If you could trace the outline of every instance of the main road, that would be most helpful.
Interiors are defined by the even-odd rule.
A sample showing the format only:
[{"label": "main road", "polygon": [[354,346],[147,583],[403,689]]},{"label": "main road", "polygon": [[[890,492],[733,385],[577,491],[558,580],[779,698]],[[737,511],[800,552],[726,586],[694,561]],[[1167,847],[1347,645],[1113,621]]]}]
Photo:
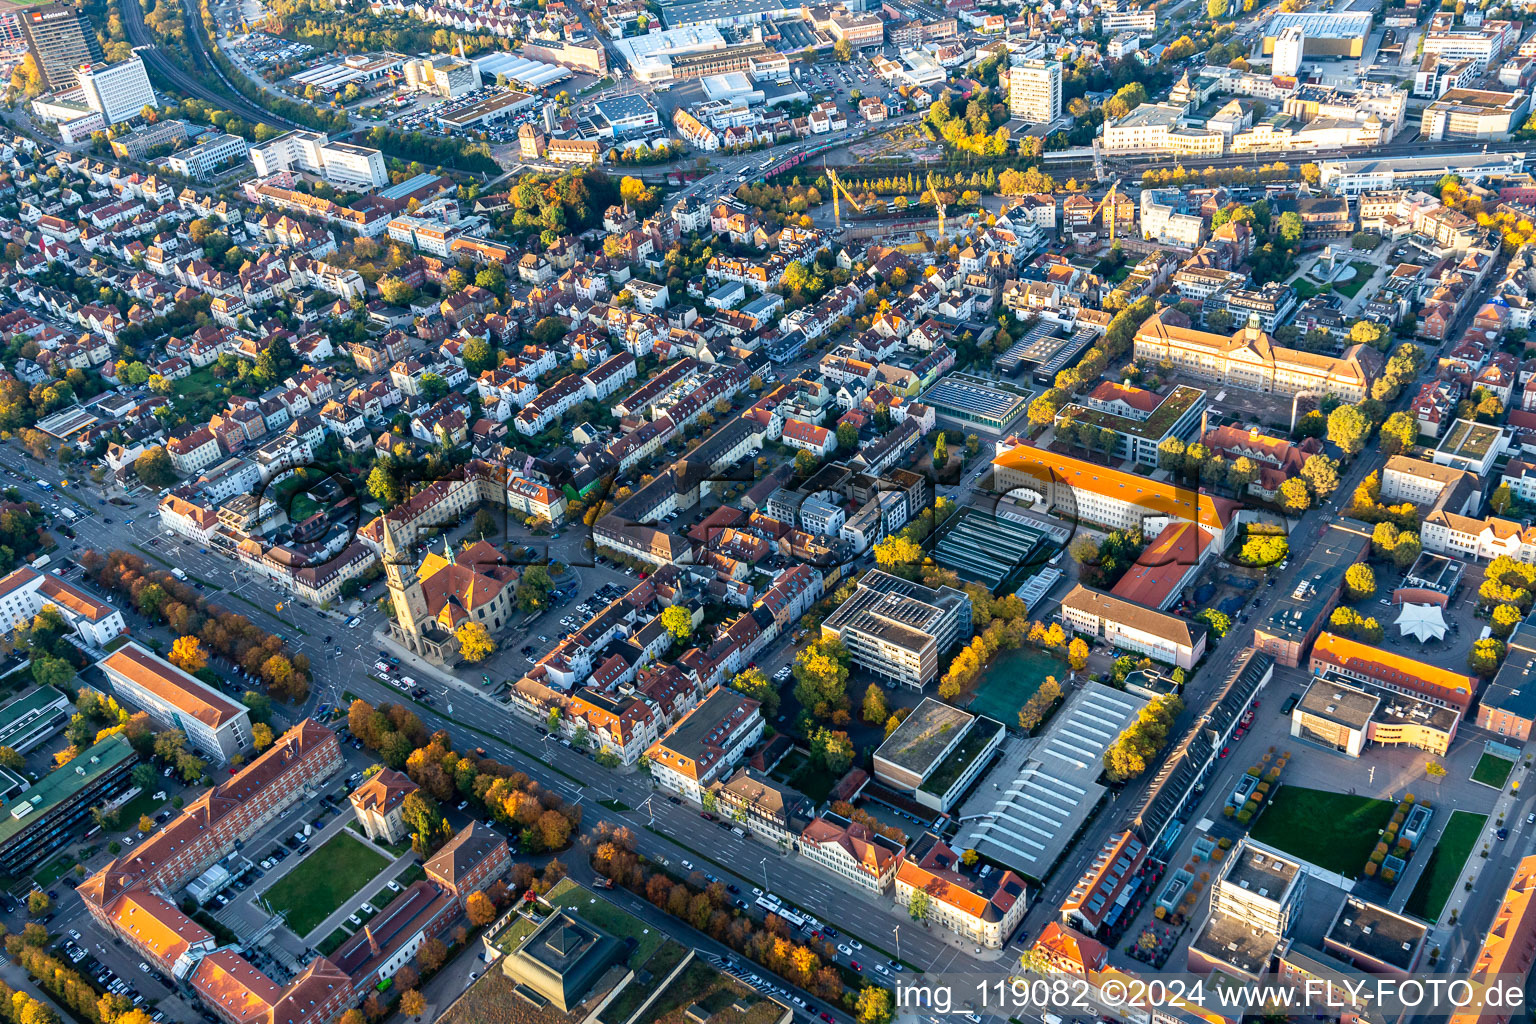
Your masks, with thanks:
[{"label": "main road", "polygon": [[[858,892],[839,877],[755,839],[742,839],[700,817],[699,808],[670,803],[644,773],[608,769],[548,736],[535,725],[462,680],[445,681],[437,671],[406,659],[402,669],[427,689],[430,702],[414,701],[379,681],[373,667],[379,645],[367,624],[348,630],[344,613],[315,609],[250,580],[250,573],[218,554],[162,535],[152,497],[111,491],[113,504],[99,505],[102,495],[93,485],[78,482],[58,491],[61,476],[56,467],[23,459],[16,446],[0,446],[0,466],[22,474],[1,482],[19,487],[24,497],[50,507],[55,499],[85,515],[72,524],[79,550],[128,550],[161,567],[176,566],[207,587],[206,598],[285,638],[290,647],[309,656],[314,682],[310,697],[300,709],[277,707],[278,714],[291,722],[313,713],[321,703],[345,706],[347,693],[376,703],[407,703],[430,730],[447,729],[460,749],[481,748],[567,799],[588,805],[587,828],[602,820],[630,826],[640,852],[679,871],[700,870],[749,891],[754,887],[768,889],[868,945],[839,961],[859,960],[866,972],[893,955],[923,970],[968,973],[999,970],[995,953],[983,952],[942,930],[914,922],[888,899]],[[611,574],[612,570],[584,567],[580,573]],[[48,481],[55,490],[39,489],[37,481]]]}]

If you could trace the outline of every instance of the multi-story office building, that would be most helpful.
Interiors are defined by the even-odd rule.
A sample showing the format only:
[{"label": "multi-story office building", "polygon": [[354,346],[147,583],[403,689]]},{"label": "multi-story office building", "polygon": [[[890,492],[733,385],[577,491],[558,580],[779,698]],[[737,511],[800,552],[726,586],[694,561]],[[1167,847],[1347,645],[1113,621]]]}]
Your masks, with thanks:
[{"label": "multi-story office building", "polygon": [[113,685],[114,693],[125,702],[143,709],[158,722],[184,732],[190,744],[217,762],[226,762],[251,748],[252,736],[248,710],[169,662],[159,658],[135,642],[129,642],[100,662],[99,666]]},{"label": "multi-story office building", "polygon": [[967,639],[971,632],[971,605],[966,593],[946,586],[934,590],[875,569],[860,579],[858,590],[822,624],[822,635],[839,639],[850,652],[853,662],[866,670],[919,691],[937,676],[940,656],[954,644]]},{"label": "multi-story office building", "polygon": [[248,152],[248,144],[244,138],[232,134],[223,133],[204,135],[192,146],[176,152],[167,159],[167,164],[174,173],[197,180],[206,178],[229,164],[243,160]]},{"label": "multi-story office building", "polygon": [[1059,61],[1015,58],[1008,70],[1009,104],[1011,117],[1035,123],[1050,124],[1060,117],[1062,112],[1062,65]]},{"label": "multi-story office building", "polygon": [[1300,25],[1289,25],[1278,33],[1274,47],[1272,73],[1277,76],[1296,76],[1300,68],[1306,41],[1304,30]]},{"label": "multi-story office building", "polygon": [[413,59],[406,62],[404,68],[407,85],[412,89],[430,93],[448,99],[454,99],[479,89],[482,83],[478,65],[470,61],[464,61],[450,54],[441,54]]},{"label": "multi-story office building", "polygon": [[108,126],[139,116],[145,107],[158,108],[159,104],[149,80],[142,59],[136,55],[126,60],[113,64],[97,63],[77,70],[78,82],[86,104],[90,109],[98,111]]},{"label": "multi-story office building", "polygon": [[1078,585],[1061,600],[1060,619],[1071,629],[1096,637],[1102,637],[1119,649],[1137,652],[1187,670],[1192,669],[1205,653],[1207,630],[1187,620]]},{"label": "multi-story office building", "polygon": [[141,126],[132,131],[120,135],[110,141],[113,155],[122,159],[143,160],[152,151],[161,147],[173,147],[187,138],[187,127],[185,122],[177,119],[163,119],[154,123]]},{"label": "multi-story office building", "polygon": [[367,188],[376,188],[388,184],[388,173],[380,150],[345,143],[331,142],[325,134],[311,131],[295,130],[276,137],[250,149],[250,157],[258,175],[263,177],[290,170],[320,175],[333,182]]},{"label": "multi-story office building", "polygon": [[1156,536],[1171,522],[1192,522],[1211,534],[1219,551],[1225,546],[1227,528],[1232,524],[1236,503],[1206,494],[1202,490],[1161,481],[1091,463],[1043,449],[1021,444],[1002,452],[994,460],[994,489],[1019,501],[1033,501],[1036,507],[1051,511],[1066,521],[1091,523],[1115,529],[1139,529],[1147,538]]},{"label": "multi-story office building", "polygon": [[1171,437],[1186,439],[1197,429],[1206,408],[1206,393],[1200,389],[1183,385],[1175,387],[1167,395],[1107,380],[1077,402],[1066,405],[1058,412],[1057,422],[1067,419],[1113,431],[1116,438],[1114,457],[1152,468],[1158,466],[1158,450],[1163,441]]},{"label": "multi-story office building", "polygon": [[[158,925],[137,915],[145,900],[164,902],[156,893],[178,889],[243,841],[272,822],[298,800],[314,797],[315,787],[344,764],[335,733],[307,719],[284,734],[275,744],[234,776],[202,794],[162,828],[112,860],[76,889],[90,914],[106,929],[122,938],[167,974],[201,936],[213,937],[168,902],[163,908]],[[132,747],[121,740],[131,756]]]},{"label": "multi-story office building", "polygon": [[126,738],[119,733],[108,736],[44,777],[0,809],[0,872],[10,877],[24,877],[60,849],[76,841],[79,827],[88,820],[91,809],[110,802],[131,786],[130,770],[139,758]]},{"label": "multi-story office building", "polygon": [[948,811],[990,762],[1006,734],[1005,726],[993,719],[970,713],[933,698],[927,698],[890,734],[873,755],[874,777],[882,784],[940,812]]},{"label": "multi-story office building", "polygon": [[1189,970],[1201,972],[1219,971],[1245,980],[1258,977],[1268,969],[1276,947],[1288,936],[1305,892],[1307,874],[1297,862],[1245,838],[1230,854],[1213,886],[1208,920],[1188,949]]},{"label": "multi-story office building", "polygon": [[0,580],[0,629],[10,632],[29,622],[45,607],[53,607],[76,632],[83,643],[101,647],[127,630],[121,613],[110,604],[93,596],[52,574],[41,572],[28,566],[21,566]]},{"label": "multi-story office building", "polygon": [[21,28],[29,49],[48,89],[55,92],[71,90],[77,86],[77,69],[84,65],[93,65],[106,59],[94,31],[83,11],[66,4],[50,4],[25,11],[21,16]]},{"label": "multi-story office building", "polygon": [[72,711],[72,706],[67,696],[53,687],[44,686],[36,689],[0,707],[0,747],[7,747],[24,754],[39,745],[68,724]]}]

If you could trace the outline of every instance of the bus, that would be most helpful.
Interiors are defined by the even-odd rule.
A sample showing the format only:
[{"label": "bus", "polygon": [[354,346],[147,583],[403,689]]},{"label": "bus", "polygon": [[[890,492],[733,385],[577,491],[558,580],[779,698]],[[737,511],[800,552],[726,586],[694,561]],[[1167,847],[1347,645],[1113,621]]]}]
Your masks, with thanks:
[{"label": "bus", "polygon": [[771,903],[763,898],[757,898],[756,903],[764,911],[765,915],[771,913],[776,915],[793,927],[798,928],[804,927],[806,920],[804,916],[799,914],[787,905]]}]

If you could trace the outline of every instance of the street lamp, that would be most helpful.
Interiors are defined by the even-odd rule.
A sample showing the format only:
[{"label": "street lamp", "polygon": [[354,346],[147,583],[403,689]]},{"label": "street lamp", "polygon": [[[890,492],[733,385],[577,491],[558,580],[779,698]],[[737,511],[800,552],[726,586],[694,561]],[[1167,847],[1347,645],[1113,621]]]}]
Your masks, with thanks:
[{"label": "street lamp", "polygon": [[771,889],[768,882],[768,878],[766,870],[766,857],[759,861],[763,871],[764,889],[765,893],[770,891]]},{"label": "street lamp", "polygon": [[899,931],[899,924],[897,925],[893,925],[893,931],[895,936],[896,952],[896,958],[898,962],[901,961]]}]

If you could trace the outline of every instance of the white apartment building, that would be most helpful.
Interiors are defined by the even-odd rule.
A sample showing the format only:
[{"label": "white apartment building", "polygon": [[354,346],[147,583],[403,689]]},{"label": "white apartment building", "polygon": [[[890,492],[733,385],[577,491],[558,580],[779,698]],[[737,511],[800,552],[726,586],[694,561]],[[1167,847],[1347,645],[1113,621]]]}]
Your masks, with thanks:
[{"label": "white apartment building", "polygon": [[82,641],[99,648],[127,630],[121,613],[110,604],[94,597],[66,582],[57,576],[22,565],[0,580],[0,627],[9,632],[31,621],[45,605],[54,607],[75,630]]},{"label": "white apartment building", "polygon": [[332,182],[368,188],[378,188],[388,184],[388,173],[382,154],[379,150],[347,143],[331,142],[324,133],[296,130],[281,135],[251,149],[250,157],[258,175],[264,177],[285,171],[297,171],[320,175]]},{"label": "white apartment building", "polygon": [[1106,122],[1103,131],[1104,146],[1107,151],[1121,153],[1167,153],[1183,155],[1221,156],[1225,150],[1226,138],[1220,131],[1187,127],[1181,124],[1186,109],[1175,104],[1143,103],[1119,120]]},{"label": "white apartment building", "polygon": [[1026,887],[1023,878],[1006,868],[993,870],[984,876],[963,871],[961,857],[933,832],[927,832],[904,851],[894,877],[894,900],[903,907],[910,907],[914,894],[920,890],[928,896],[926,922],[937,924],[987,948],[999,949],[1021,921],[1027,908]]},{"label": "white apartment building", "polygon": [[101,62],[77,70],[79,84],[87,106],[101,114],[108,126],[139,116],[145,106],[158,108],[159,104],[147,75],[142,59],[136,55],[129,59],[110,65]]},{"label": "white apartment building", "polygon": [[251,748],[252,735],[248,709],[234,703],[214,689],[134,642],[129,642],[99,663],[118,698],[144,710],[157,721],[183,732],[192,746],[221,764]]},{"label": "white apartment building", "polygon": [[1292,77],[1296,76],[1301,66],[1306,37],[1300,25],[1287,25],[1280,33],[1276,39],[1273,55],[1272,74],[1276,76]]},{"label": "white apartment building", "polygon": [[1107,34],[1128,30],[1152,33],[1156,31],[1156,8],[1128,9],[1116,11],[1106,11],[1101,14],[1102,29]]},{"label": "white apartment building", "polygon": [[891,886],[903,849],[892,840],[875,833],[864,825],[846,820],[834,814],[829,814],[810,823],[800,837],[800,854],[823,868],[874,894],[884,894]]},{"label": "white apartment building", "polygon": [[1143,189],[1140,198],[1140,229],[1145,239],[1171,245],[1198,247],[1205,238],[1205,219],[1199,212],[1187,212],[1183,194],[1177,189]]},{"label": "white apartment building", "polygon": [[1189,671],[1204,655],[1206,644],[1206,630],[1179,617],[1161,612],[1078,585],[1062,599],[1059,617],[1068,628],[1095,637],[1102,637],[1118,648],[1141,653],[1160,661]]},{"label": "white apartment building", "polygon": [[1423,52],[1437,54],[1444,60],[1470,60],[1473,64],[1476,77],[1485,74],[1492,63],[1503,54],[1506,37],[1505,32],[1459,26],[1454,28],[1433,30],[1426,33],[1422,41]]},{"label": "white apartment building", "polygon": [[1026,58],[1022,59],[1015,58],[1008,71],[1010,113],[1012,117],[1036,123],[1049,124],[1059,118],[1062,112],[1062,67],[1061,62]]},{"label": "white apartment building", "polygon": [[[1450,466],[1445,466],[1419,459],[1398,455],[1389,458],[1382,471],[1380,497],[1387,504],[1411,503],[1426,511],[1437,506],[1445,489],[1455,486],[1465,478],[1471,484],[1470,495],[1478,495],[1481,489],[1478,475]],[[1459,513],[1469,511],[1467,507],[1457,507],[1450,510]],[[1472,502],[1472,508],[1481,502]]]},{"label": "white apartment building", "polygon": [[205,135],[194,145],[170,155],[166,161],[168,167],[177,174],[197,180],[206,178],[225,165],[243,160],[248,152],[248,143],[239,136],[225,133],[214,135]]}]

